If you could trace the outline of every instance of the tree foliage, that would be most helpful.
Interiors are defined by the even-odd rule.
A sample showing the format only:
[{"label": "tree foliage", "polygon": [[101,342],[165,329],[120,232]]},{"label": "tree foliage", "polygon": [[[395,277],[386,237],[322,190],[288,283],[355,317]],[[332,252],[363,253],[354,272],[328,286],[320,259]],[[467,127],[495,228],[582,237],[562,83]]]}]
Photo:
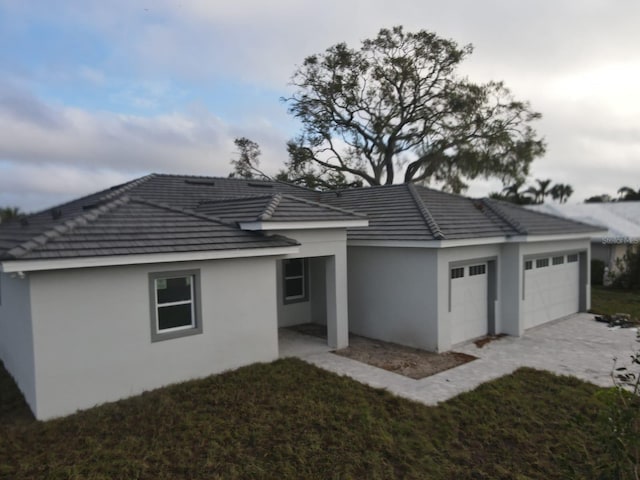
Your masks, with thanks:
[{"label": "tree foliage", "polygon": [[229,174],[229,178],[241,178],[252,179],[254,178],[267,179],[271,178],[259,169],[261,151],[259,145],[255,142],[245,137],[235,138],[234,142],[237,148],[237,157],[230,160],[233,167],[233,172]]},{"label": "tree foliage", "polygon": [[236,178],[255,179],[279,181],[301,185],[305,185],[309,188],[323,190],[356,186],[361,186],[361,182],[357,181],[348,181],[345,176],[339,172],[328,172],[324,175],[316,176],[315,173],[304,168],[286,170],[282,169],[274,176],[268,175],[259,168],[260,164],[260,157],[262,153],[258,143],[246,137],[240,137],[233,140],[237,148],[236,157],[231,159],[231,163],[233,167],[233,171],[229,174],[229,178]]},{"label": "tree foliage", "polygon": [[546,197],[550,196],[561,203],[565,203],[572,194],[574,189],[568,184],[552,184],[552,179],[536,179],[537,186],[530,186],[525,189],[525,180],[519,179],[513,183],[504,187],[502,192],[489,194],[491,198],[498,199],[521,205],[543,204]]},{"label": "tree foliage", "polygon": [[530,162],[544,153],[545,145],[530,125],[541,115],[531,110],[528,103],[516,100],[502,82],[477,84],[457,75],[458,65],[472,53],[472,45],[459,46],[453,41],[424,30],[411,34],[399,26],[391,29],[382,29],[375,38],[364,40],[359,50],[353,49],[342,43],[329,47],[325,52],[307,57],[291,78],[296,91],[286,100],[290,113],[302,122],[302,132],[288,144],[289,157],[286,167],[294,180],[311,177],[325,183],[360,181],[371,185],[390,184],[398,180],[406,182],[441,182],[450,190],[458,192],[464,189],[469,178],[497,176],[507,183],[527,174]]},{"label": "tree foliage", "polygon": [[627,186],[623,186],[617,192],[619,196],[620,201],[636,201],[640,200],[640,188],[637,191],[632,188]]},{"label": "tree foliage", "polygon": [[584,203],[602,203],[614,201],[610,195],[606,194],[600,194],[602,195],[597,195],[589,197],[590,198],[585,199]]},{"label": "tree foliage", "polygon": [[17,218],[23,215],[19,207],[4,207],[0,209],[0,222],[7,221]]},{"label": "tree foliage", "polygon": [[573,193],[573,188],[568,184],[555,184],[550,190],[550,194],[555,201],[556,199],[560,203],[566,203]]},{"label": "tree foliage", "polygon": [[618,272],[614,280],[613,285],[618,288],[634,290],[640,290],[640,245],[636,244],[628,245],[625,253],[621,259],[619,257],[616,261]]}]

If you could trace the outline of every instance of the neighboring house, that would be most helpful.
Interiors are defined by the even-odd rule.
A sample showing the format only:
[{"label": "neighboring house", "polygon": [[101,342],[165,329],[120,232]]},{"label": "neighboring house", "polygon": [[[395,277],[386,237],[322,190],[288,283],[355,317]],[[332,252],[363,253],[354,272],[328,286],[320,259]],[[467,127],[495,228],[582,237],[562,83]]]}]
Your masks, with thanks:
[{"label": "neighboring house", "polygon": [[433,351],[446,351],[454,344],[492,333],[520,335],[528,328],[589,308],[589,238],[599,233],[596,227],[534,212],[491,199],[475,200],[408,184],[321,192],[276,182],[153,174],[0,226],[0,358],[15,379],[37,419],[47,419],[172,383],[278,357],[278,327],[311,322],[327,325],[327,344],[337,349],[348,345],[348,331]]},{"label": "neighboring house", "polygon": [[640,244],[640,201],[624,201],[620,202],[587,203],[579,204],[545,204],[525,207],[532,210],[600,226],[607,232],[593,236],[591,246],[592,258],[602,260],[609,269],[614,272],[617,270],[617,261],[623,257],[627,250],[628,246]]}]

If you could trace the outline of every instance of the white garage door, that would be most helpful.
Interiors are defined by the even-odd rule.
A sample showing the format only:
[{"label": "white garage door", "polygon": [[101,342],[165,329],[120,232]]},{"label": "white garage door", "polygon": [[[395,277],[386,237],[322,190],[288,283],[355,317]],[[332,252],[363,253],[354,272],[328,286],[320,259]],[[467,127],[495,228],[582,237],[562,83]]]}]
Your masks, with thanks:
[{"label": "white garage door", "polygon": [[469,265],[451,268],[450,272],[451,284],[451,342],[454,344],[486,335],[488,331],[488,309],[487,305],[488,289],[487,263],[478,263]]},{"label": "white garage door", "polygon": [[546,256],[526,260],[524,266],[524,300],[523,304],[524,328],[529,328],[575,313],[579,311],[579,263],[577,254]]}]

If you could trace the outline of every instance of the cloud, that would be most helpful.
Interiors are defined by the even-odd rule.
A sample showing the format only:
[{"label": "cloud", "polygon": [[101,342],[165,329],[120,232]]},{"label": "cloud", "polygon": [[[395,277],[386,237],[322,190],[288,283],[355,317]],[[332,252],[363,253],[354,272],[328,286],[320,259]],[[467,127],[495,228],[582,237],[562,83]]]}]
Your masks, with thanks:
[{"label": "cloud", "polygon": [[31,93],[23,89],[5,82],[0,81],[0,117],[11,118],[12,122],[23,124],[30,124],[39,128],[55,131],[63,127],[64,122],[57,115],[53,108],[41,102]]},{"label": "cloud", "polygon": [[[68,2],[0,2],[0,28],[4,33],[28,32],[30,25],[56,25],[56,30],[76,32],[76,37],[99,41],[88,57],[70,60],[71,52],[47,45],[46,64],[30,65],[19,51],[0,66],[2,78],[19,77],[20,84],[0,81],[0,159],[3,175],[13,167],[17,179],[33,175],[32,169],[50,168],[69,178],[93,187],[93,171],[111,182],[110,173],[124,176],[157,171],[227,175],[236,136],[248,136],[262,145],[264,169],[274,172],[281,166],[294,122],[284,115],[277,97],[288,94],[287,80],[305,57],[344,40],[355,48],[362,39],[374,36],[379,28],[402,24],[408,30],[429,29],[464,44],[473,43],[476,49],[461,71],[475,81],[504,80],[518,99],[530,100],[533,108],[545,115],[536,127],[548,140],[548,154],[533,164],[533,176],[574,184],[576,201],[592,194],[615,190],[629,179],[640,178],[638,155],[639,98],[635,81],[640,73],[638,58],[640,3],[584,0],[577,9],[574,0],[542,0],[535,2],[456,0],[445,2],[430,0],[369,0],[306,2],[295,0],[212,2],[205,0],[156,0],[145,5],[127,0]],[[69,91],[73,78],[82,79],[89,87],[82,95],[106,95],[108,107],[79,97],[70,99],[55,89],[61,85]],[[273,101],[255,104],[251,89],[273,94]],[[470,192],[498,189],[494,182],[477,181]],[[20,42],[6,42],[4,50],[23,48]]]},{"label": "cloud", "polygon": [[[124,115],[105,111],[97,112],[48,103],[34,96],[22,96],[5,91],[3,96],[14,99],[12,103],[0,101],[0,205],[18,205],[31,210],[45,207],[62,197],[78,195],[109,186],[151,172],[226,176],[230,170],[230,161],[235,149],[233,139],[240,136],[249,136],[260,144],[263,152],[262,167],[268,172],[275,173],[282,163],[285,153],[286,136],[266,120],[257,119],[240,127],[225,122],[201,105],[190,105],[183,110],[152,116]],[[50,124],[55,119],[55,128]]]}]

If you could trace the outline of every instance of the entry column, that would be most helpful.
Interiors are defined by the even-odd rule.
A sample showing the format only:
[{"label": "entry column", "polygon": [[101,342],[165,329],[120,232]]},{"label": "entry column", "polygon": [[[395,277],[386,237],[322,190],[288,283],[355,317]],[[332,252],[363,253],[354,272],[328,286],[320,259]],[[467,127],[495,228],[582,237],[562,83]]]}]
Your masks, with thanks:
[{"label": "entry column", "polygon": [[327,328],[327,340],[330,347],[338,349],[348,347],[348,331],[347,282],[346,253],[337,253],[336,255],[327,257],[325,262],[326,274]]}]

